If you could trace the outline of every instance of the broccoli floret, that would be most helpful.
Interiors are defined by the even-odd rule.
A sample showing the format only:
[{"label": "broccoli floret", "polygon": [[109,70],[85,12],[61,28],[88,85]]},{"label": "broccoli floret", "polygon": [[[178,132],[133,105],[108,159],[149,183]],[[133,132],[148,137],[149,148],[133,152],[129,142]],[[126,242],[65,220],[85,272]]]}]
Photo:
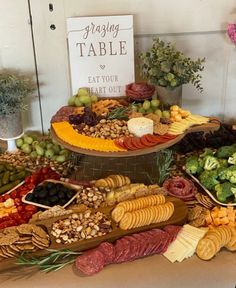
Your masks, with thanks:
[{"label": "broccoli floret", "polygon": [[204,151],[203,153],[198,156],[201,158],[203,158],[207,156],[213,156],[214,154],[214,150],[213,150],[209,148],[204,148],[203,152]]},{"label": "broccoli floret", "polygon": [[197,156],[191,156],[189,157],[188,157],[185,164],[186,172],[192,174],[198,174],[202,172],[202,167],[199,165],[198,158]]},{"label": "broccoli floret", "polygon": [[220,182],[217,180],[218,174],[216,170],[212,170],[210,171],[206,170],[202,172],[199,177],[199,180],[202,185],[206,187],[206,189],[211,190]]},{"label": "broccoli floret", "polygon": [[234,195],[232,191],[232,189],[234,186],[229,182],[223,182],[225,183],[217,184],[215,187],[216,195],[218,200],[222,202],[227,202],[227,199]]},{"label": "broccoli floret", "polygon": [[234,202],[236,202],[236,187],[235,186],[231,188],[231,191],[234,195]]},{"label": "broccoli floret", "polygon": [[220,168],[227,168],[228,167],[228,163],[227,159],[219,158],[218,160],[220,164]]},{"label": "broccoli floret", "polygon": [[231,157],[228,158],[228,163],[231,164],[236,165],[236,152],[234,152]]},{"label": "broccoli floret", "polygon": [[223,168],[218,170],[218,175],[220,180],[228,180],[230,183],[235,184],[236,184],[236,165],[233,165],[227,168]]},{"label": "broccoli floret", "polygon": [[234,146],[223,146],[221,147],[217,150],[216,155],[219,158],[229,158],[235,151],[236,153],[236,147]]},{"label": "broccoli floret", "polygon": [[220,167],[220,164],[217,158],[213,156],[208,156],[204,157],[204,169],[207,170],[211,170],[216,169]]}]

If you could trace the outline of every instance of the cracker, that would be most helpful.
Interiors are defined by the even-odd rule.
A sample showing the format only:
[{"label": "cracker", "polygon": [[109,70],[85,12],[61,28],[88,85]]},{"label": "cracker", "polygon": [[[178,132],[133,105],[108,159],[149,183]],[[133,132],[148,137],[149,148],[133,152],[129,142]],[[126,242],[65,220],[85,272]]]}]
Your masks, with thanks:
[{"label": "cracker", "polygon": [[24,235],[32,235],[33,233],[33,229],[35,225],[31,224],[21,224],[21,225],[16,227],[17,230],[19,234]]},{"label": "cracker", "polygon": [[158,124],[154,124],[154,131],[153,129],[154,134],[160,135],[164,135],[168,132],[169,128],[169,125],[160,123],[156,123]]},{"label": "cracker", "polygon": [[20,238],[18,234],[9,234],[11,233],[7,234],[0,238],[0,245],[9,245],[15,243]]}]

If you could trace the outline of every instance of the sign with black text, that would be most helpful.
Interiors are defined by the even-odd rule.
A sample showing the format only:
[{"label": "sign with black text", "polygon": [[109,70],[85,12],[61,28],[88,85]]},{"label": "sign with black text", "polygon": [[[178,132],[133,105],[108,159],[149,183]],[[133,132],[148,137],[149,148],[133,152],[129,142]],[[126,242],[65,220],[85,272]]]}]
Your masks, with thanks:
[{"label": "sign with black text", "polygon": [[119,16],[106,16],[84,17],[75,17],[67,19],[68,42],[72,89],[73,94],[76,94],[80,87],[88,87],[91,93],[96,94],[101,97],[113,97],[125,95],[125,85],[134,81],[134,55],[133,32],[133,15],[121,15]]}]

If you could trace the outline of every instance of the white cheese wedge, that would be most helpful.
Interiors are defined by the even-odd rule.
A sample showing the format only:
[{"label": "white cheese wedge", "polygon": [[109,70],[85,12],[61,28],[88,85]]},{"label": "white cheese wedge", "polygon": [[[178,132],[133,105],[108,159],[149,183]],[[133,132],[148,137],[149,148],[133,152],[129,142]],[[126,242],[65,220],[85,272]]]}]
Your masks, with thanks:
[{"label": "white cheese wedge", "polygon": [[153,120],[143,117],[136,117],[138,118],[133,118],[129,120],[128,120],[127,124],[129,132],[133,134],[138,137],[141,137],[146,134],[153,134],[153,127],[154,125]]},{"label": "white cheese wedge", "polygon": [[176,261],[181,262],[185,259],[192,256],[195,253],[197,245],[200,239],[204,236],[207,231],[207,229],[201,229],[192,226],[188,224],[186,224],[178,234],[176,239],[171,243],[167,250],[163,255],[170,261],[173,263]]}]

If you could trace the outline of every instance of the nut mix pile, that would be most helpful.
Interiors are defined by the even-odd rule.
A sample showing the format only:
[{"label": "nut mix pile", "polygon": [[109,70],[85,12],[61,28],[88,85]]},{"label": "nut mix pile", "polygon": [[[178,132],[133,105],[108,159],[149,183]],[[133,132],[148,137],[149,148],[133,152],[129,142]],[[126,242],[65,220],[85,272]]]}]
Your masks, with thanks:
[{"label": "nut mix pile", "polygon": [[128,132],[127,122],[123,120],[116,120],[118,119],[111,120],[101,119],[97,125],[91,126],[83,124],[83,123],[77,126],[76,126],[75,130],[83,135],[89,136],[92,137],[97,137],[103,139],[114,139],[119,138],[124,136],[128,136],[132,135]]},{"label": "nut mix pile", "polygon": [[105,203],[106,196],[106,192],[108,192],[111,190],[108,188],[104,188],[90,187],[84,188],[84,186],[78,194],[77,193],[76,204],[83,204],[90,208],[94,208],[97,209],[104,201]]},{"label": "nut mix pile", "polygon": [[65,219],[56,221],[52,226],[51,234],[56,238],[56,243],[68,244],[85,239],[89,239],[107,234],[112,231],[111,221],[107,219],[103,213],[99,212],[92,213],[89,209],[83,213],[75,213]]}]

